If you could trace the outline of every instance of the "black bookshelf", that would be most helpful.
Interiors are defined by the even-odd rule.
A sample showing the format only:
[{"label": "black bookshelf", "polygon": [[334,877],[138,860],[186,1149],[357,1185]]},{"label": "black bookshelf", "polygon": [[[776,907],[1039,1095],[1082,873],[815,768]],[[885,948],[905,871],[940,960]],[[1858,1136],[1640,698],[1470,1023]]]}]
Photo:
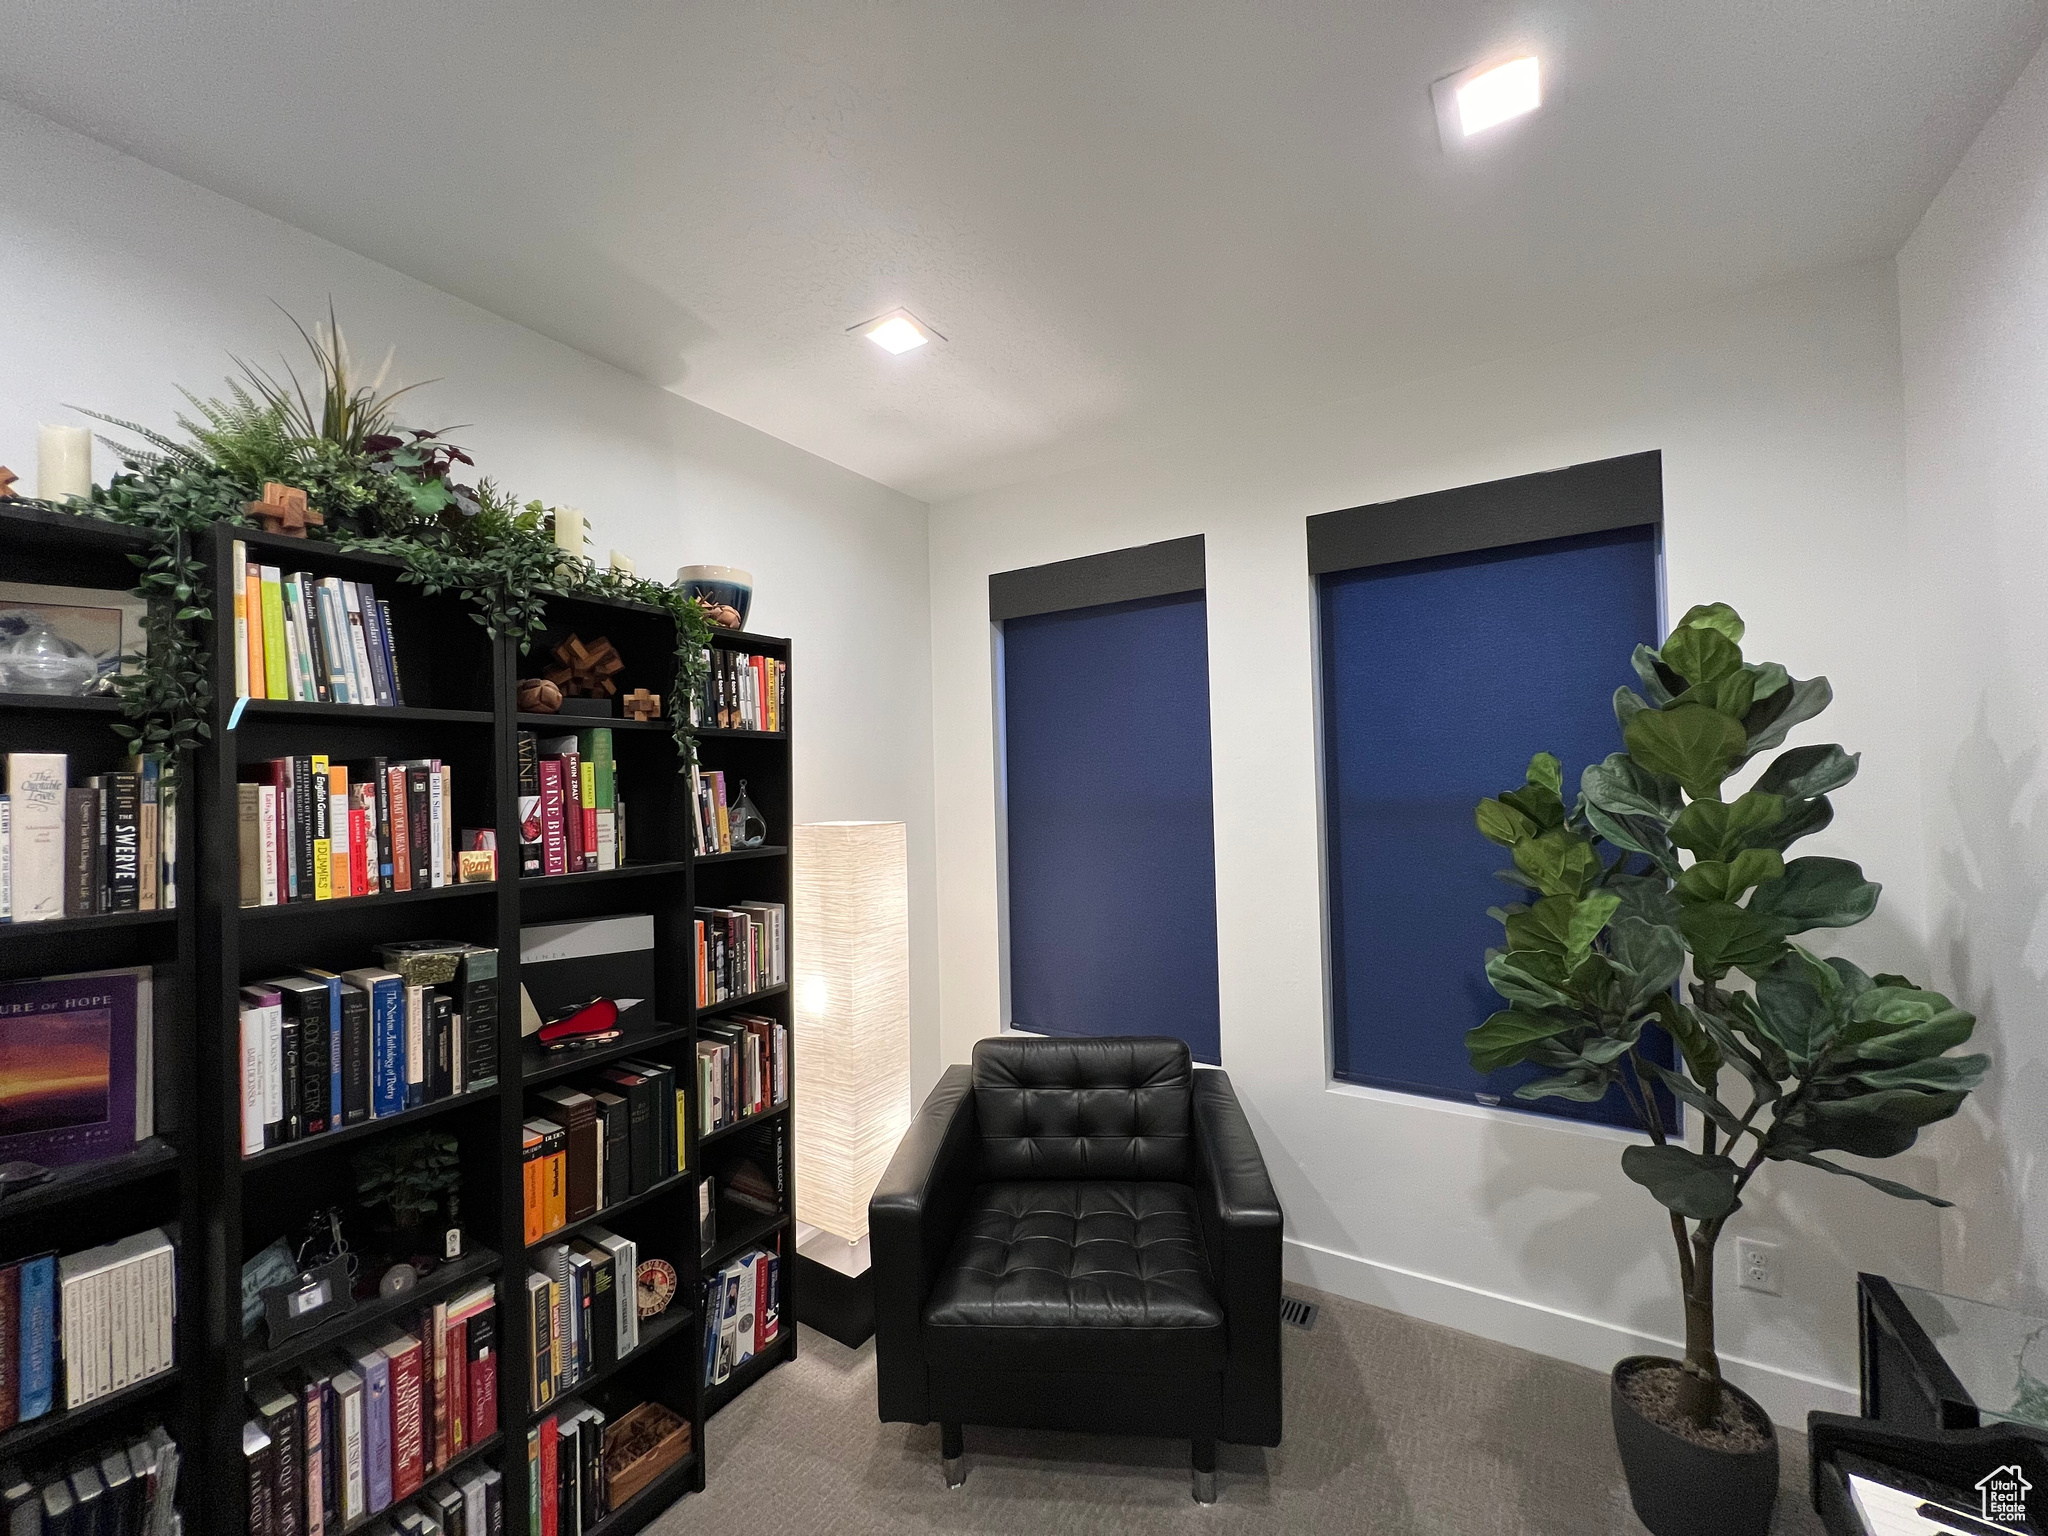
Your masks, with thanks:
[{"label": "black bookshelf", "polygon": [[[640,1347],[561,1399],[594,1404],[613,1419],[640,1401],[658,1401],[691,1423],[692,1453],[595,1529],[630,1536],[705,1481],[705,1417],[796,1351],[793,1115],[786,1104],[700,1141],[696,1059],[698,1018],[745,1008],[795,1026],[787,985],[697,1008],[693,926],[695,909],[759,899],[791,905],[792,772],[789,732],[695,732],[701,766],[744,779],[769,825],[768,846],[729,855],[693,855],[691,796],[669,722],[519,713],[516,687],[564,633],[611,638],[626,663],[617,691],[646,687],[672,706],[674,631],[666,612],[637,603],[590,598],[549,600],[546,635],[523,657],[512,641],[489,638],[461,598],[420,594],[393,560],[225,524],[213,529],[208,556],[218,594],[210,639],[215,690],[210,744],[199,754],[180,827],[188,846],[185,908],[168,921],[82,920],[75,934],[20,940],[0,926],[0,966],[21,975],[16,959],[41,961],[53,944],[183,957],[196,982],[170,1058],[188,1066],[189,1135],[96,1176],[92,1191],[152,1191],[168,1180],[189,1204],[178,1378],[151,1396],[183,1405],[187,1465],[236,1473],[187,1479],[186,1528],[237,1536],[248,1522],[240,1445],[250,1385],[491,1276],[497,1282],[500,1436],[466,1455],[489,1462],[503,1477],[508,1532],[526,1533],[528,1431],[562,1404],[530,1405],[523,1361],[531,1358],[524,1281],[545,1243],[594,1226],[617,1232],[677,1271],[677,1293],[663,1315],[643,1320]],[[308,965],[336,971],[376,964],[376,944],[419,937],[494,945],[499,953],[500,1021],[497,1085],[243,1157],[240,1136],[239,988]],[[235,786],[255,762],[313,752],[346,762],[435,756],[455,766],[456,827],[495,826],[500,857],[494,883],[265,907],[241,907]],[[351,1199],[351,1158],[383,1138],[425,1128],[451,1131],[461,1145],[463,1257],[437,1267],[403,1298],[371,1297],[313,1333],[268,1350],[241,1333],[240,1266],[275,1237],[293,1241],[313,1211]],[[628,1056],[666,1062],[688,1094],[683,1173],[530,1247],[525,1240],[520,1130],[540,1086],[580,1080]],[[230,578],[234,540],[246,542],[250,561],[371,583],[390,604],[404,707],[237,699]],[[598,1050],[555,1055],[523,1041],[517,1026],[521,926],[643,911],[654,915],[657,985],[652,1024]],[[726,1384],[703,1386],[703,1284],[707,1255],[699,1220],[700,1180],[749,1150],[781,1168],[783,1211],[746,1218],[748,1242],[779,1253],[781,1335]],[[599,725],[612,729],[617,780],[627,808],[624,868],[544,878],[519,878],[518,732],[563,733]],[[716,643],[789,661],[787,640],[721,632]],[[71,708],[64,729],[107,731],[108,711]],[[741,1221],[720,1210],[717,1258],[734,1251]],[[16,699],[0,695],[0,730],[16,721]],[[64,1197],[46,1192],[36,1203],[65,1209]]]},{"label": "black bookshelf", "polygon": [[[177,908],[0,924],[0,981],[144,965],[160,978],[151,1013],[155,1134],[119,1157],[57,1168],[50,1179],[0,1198],[0,1264],[44,1252],[71,1253],[160,1225],[175,1239],[178,1312],[172,1368],[67,1410],[60,1382],[51,1412],[0,1431],[0,1463],[16,1464],[38,1479],[117,1438],[128,1439],[158,1421],[192,1454],[201,1415],[188,1366],[202,1351],[199,1321],[205,1285],[200,1184],[197,1176],[194,975],[198,926],[196,821],[191,773],[177,783]],[[0,539],[9,580],[128,593],[135,586],[135,557],[147,552],[147,541],[130,530],[88,517],[0,501]],[[121,703],[112,697],[0,693],[0,752],[64,752],[69,784],[122,767],[131,747],[113,728],[125,721]]]}]

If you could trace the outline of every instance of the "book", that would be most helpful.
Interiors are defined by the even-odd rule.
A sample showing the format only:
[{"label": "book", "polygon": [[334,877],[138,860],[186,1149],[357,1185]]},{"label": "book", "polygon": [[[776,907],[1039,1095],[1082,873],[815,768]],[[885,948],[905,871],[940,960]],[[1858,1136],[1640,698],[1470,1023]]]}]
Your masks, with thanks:
[{"label": "book", "polygon": [[136,1142],[137,1066],[137,973],[126,970],[71,978],[0,982],[0,1080],[7,1083],[5,1109],[0,1111],[0,1161],[22,1159],[57,1167],[126,1154]]},{"label": "book", "polygon": [[598,1210],[599,1171],[602,1159],[604,1129],[597,1119],[597,1103],[586,1093],[564,1084],[543,1089],[535,1096],[549,1107],[543,1112],[563,1130],[565,1162],[565,1219],[569,1222],[583,1221]]},{"label": "book", "polygon": [[565,807],[564,765],[559,758],[546,758],[539,762],[542,874],[553,877],[569,871],[569,845],[567,839],[567,815]]},{"label": "book", "polygon": [[368,1001],[368,1052],[369,1118],[381,1118],[402,1112],[406,1105],[406,1063],[405,984],[403,978],[388,970],[366,968],[342,972],[342,979],[361,990]]},{"label": "book", "polygon": [[337,1408],[336,1423],[340,1431],[337,1460],[337,1484],[340,1518],[345,1524],[359,1521],[369,1513],[366,1462],[365,1382],[353,1363],[344,1363],[331,1378]]},{"label": "book", "polygon": [[638,1250],[636,1242],[597,1228],[590,1228],[587,1236],[591,1242],[611,1255],[615,1280],[615,1297],[617,1312],[615,1323],[618,1356],[623,1358],[639,1346],[639,1321],[637,1286]]},{"label": "book", "polygon": [[363,1383],[363,1458],[367,1508],[375,1513],[388,1507],[392,1499],[392,1425],[390,1405],[390,1363],[380,1347],[373,1344],[361,1346],[354,1363]]},{"label": "book", "polygon": [[25,1258],[13,1267],[18,1325],[13,1333],[14,1345],[13,1394],[17,1421],[27,1422],[42,1417],[53,1408],[58,1365],[56,1324],[57,1278],[57,1256],[51,1252]]},{"label": "book", "polygon": [[64,754],[9,752],[6,758],[9,811],[11,921],[19,923],[55,919],[65,915],[65,814],[67,762]]},{"label": "book", "polygon": [[411,1334],[395,1334],[382,1347],[388,1364],[390,1388],[392,1499],[407,1498],[422,1486],[425,1471],[423,1350],[419,1339]]},{"label": "book", "polygon": [[231,547],[231,561],[229,583],[232,600],[235,687],[236,697],[247,697],[250,693],[250,629],[246,587],[248,570],[247,545],[243,540],[233,540]]},{"label": "book", "polygon": [[525,1281],[528,1315],[528,1333],[531,1349],[529,1365],[529,1405],[537,1410],[552,1401],[555,1395],[556,1377],[554,1366],[555,1337],[552,1283],[546,1275],[529,1271]]},{"label": "book", "polygon": [[282,574],[276,566],[263,565],[258,568],[266,698],[283,700],[291,697],[288,684],[282,596]]},{"label": "book", "polygon": [[304,1484],[303,1444],[299,1416],[299,1398],[278,1382],[257,1383],[248,1396],[255,1422],[269,1443],[264,1470],[270,1527],[279,1536],[303,1536]]}]

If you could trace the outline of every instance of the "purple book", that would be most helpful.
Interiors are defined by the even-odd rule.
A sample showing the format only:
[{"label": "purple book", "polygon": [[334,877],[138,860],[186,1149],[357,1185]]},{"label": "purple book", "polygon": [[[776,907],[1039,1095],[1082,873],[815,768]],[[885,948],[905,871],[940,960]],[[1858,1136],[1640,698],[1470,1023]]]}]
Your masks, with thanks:
[{"label": "purple book", "polygon": [[129,973],[68,979],[0,982],[0,1160],[24,1159],[51,1167],[125,1156],[135,1144],[137,1048],[137,977]]}]

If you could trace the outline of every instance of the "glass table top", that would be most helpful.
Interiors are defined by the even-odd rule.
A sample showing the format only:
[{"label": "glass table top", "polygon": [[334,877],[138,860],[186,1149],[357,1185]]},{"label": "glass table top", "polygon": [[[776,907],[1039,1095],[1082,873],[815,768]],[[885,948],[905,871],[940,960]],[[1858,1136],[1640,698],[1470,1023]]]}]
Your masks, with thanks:
[{"label": "glass table top", "polygon": [[2001,1307],[1896,1283],[1896,1294],[1966,1390],[1985,1421],[2000,1420],[2048,1428],[2048,1317],[2032,1316]]}]

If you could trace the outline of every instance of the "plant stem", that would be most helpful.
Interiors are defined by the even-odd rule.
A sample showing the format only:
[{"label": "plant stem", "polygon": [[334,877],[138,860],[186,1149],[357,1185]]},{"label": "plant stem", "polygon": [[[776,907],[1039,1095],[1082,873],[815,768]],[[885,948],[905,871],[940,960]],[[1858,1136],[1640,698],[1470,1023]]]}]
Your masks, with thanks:
[{"label": "plant stem", "polygon": [[1702,1427],[1712,1422],[1722,1408],[1722,1380],[1716,1345],[1714,1273],[1714,1252],[1725,1218],[1699,1222],[1692,1236],[1691,1273],[1685,1286],[1685,1356],[1678,1396],[1679,1407],[1691,1422]]}]

